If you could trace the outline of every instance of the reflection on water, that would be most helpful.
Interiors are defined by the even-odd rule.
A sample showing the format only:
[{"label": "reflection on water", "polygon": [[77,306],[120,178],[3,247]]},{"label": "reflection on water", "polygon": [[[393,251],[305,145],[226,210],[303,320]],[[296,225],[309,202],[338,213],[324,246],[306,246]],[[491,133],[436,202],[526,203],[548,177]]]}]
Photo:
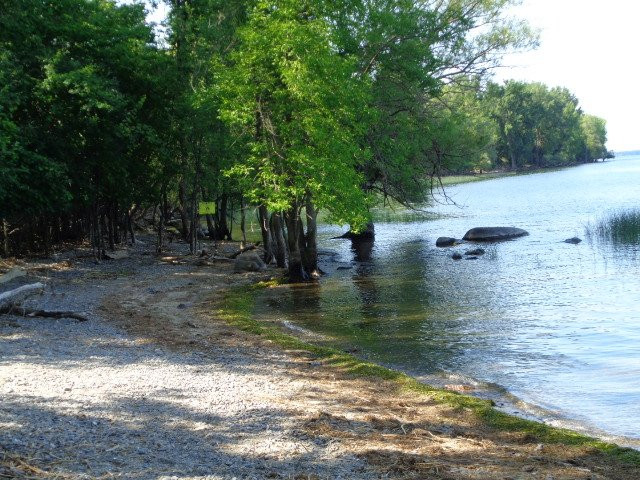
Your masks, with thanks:
[{"label": "reflection on water", "polygon": [[[585,237],[585,227],[601,218],[613,208],[623,211],[640,205],[640,157],[546,173],[461,185],[447,191],[460,206],[440,205],[432,210],[445,218],[376,225],[376,244],[353,244],[349,241],[331,239],[340,229],[323,227],[323,247],[338,251],[340,263],[327,262],[322,268],[329,273],[318,285],[268,293],[258,310],[330,337],[332,343],[346,349],[356,348],[364,355],[417,375],[451,372],[500,385],[526,401],[616,435],[640,438],[640,281],[637,242],[621,248],[599,240],[573,245],[562,242],[572,236]],[[492,225],[527,228],[531,235],[514,241],[485,245],[486,254],[475,260],[452,261],[451,254],[472,248],[464,245],[447,249],[435,248],[435,239],[442,235],[460,237],[471,227]],[[346,263],[354,266],[350,269],[336,269]]]}]

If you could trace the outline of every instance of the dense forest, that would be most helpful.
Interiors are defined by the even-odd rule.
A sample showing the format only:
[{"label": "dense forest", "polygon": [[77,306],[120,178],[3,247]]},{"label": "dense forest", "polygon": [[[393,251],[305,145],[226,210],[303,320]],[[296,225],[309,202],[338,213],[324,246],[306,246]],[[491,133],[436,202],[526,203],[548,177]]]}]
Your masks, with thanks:
[{"label": "dense forest", "polygon": [[330,221],[363,229],[369,220],[368,209],[376,202],[389,198],[410,206],[425,202],[439,176],[452,173],[568,165],[607,157],[605,121],[582,112],[575,96],[566,89],[513,81],[498,85],[489,77],[505,52],[536,47],[536,34],[524,23],[503,15],[514,0],[170,0],[166,34],[158,35],[146,21],[144,4],[123,4],[110,0],[1,0],[0,7],[0,254],[46,251],[60,241],[90,241],[98,255],[119,243],[135,241],[136,220],[150,217],[157,232],[157,251],[161,253],[166,225],[173,222],[194,253],[202,225],[197,206],[203,200],[216,202],[216,214],[206,215],[206,234],[215,239],[230,239],[229,219],[235,212],[258,211],[266,260],[288,268],[293,281],[317,275],[316,218],[321,209]]}]

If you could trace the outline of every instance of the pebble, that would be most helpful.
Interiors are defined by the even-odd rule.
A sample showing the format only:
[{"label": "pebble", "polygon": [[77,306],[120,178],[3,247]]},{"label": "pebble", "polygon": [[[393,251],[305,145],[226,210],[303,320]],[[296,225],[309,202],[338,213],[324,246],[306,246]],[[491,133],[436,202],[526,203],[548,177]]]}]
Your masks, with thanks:
[{"label": "pebble", "polygon": [[[286,354],[273,350],[217,346],[208,352],[179,352],[151,343],[141,343],[140,339],[110,324],[101,317],[106,312],[99,308],[102,296],[126,296],[132,284],[115,277],[101,289],[84,289],[71,282],[56,289],[57,295],[45,298],[48,308],[92,312],[96,321],[79,323],[70,321],[24,322],[19,332],[6,323],[0,325],[0,392],[3,426],[0,430],[0,443],[14,454],[38,459],[38,467],[51,468],[53,476],[60,474],[71,480],[100,477],[129,478],[136,480],[166,479],[178,472],[181,479],[194,475],[208,479],[264,479],[266,466],[272,464],[281,478],[294,478],[300,473],[338,479],[362,478],[367,463],[346,453],[343,448],[321,446],[293,434],[307,414],[292,415],[289,410],[292,398],[303,398],[310,388],[310,379],[293,377],[284,365],[288,360]],[[165,282],[163,267],[151,266],[159,275],[144,281]],[[140,286],[143,295],[159,291]],[[274,460],[296,457],[296,462]],[[193,328],[186,317],[182,322]]]}]

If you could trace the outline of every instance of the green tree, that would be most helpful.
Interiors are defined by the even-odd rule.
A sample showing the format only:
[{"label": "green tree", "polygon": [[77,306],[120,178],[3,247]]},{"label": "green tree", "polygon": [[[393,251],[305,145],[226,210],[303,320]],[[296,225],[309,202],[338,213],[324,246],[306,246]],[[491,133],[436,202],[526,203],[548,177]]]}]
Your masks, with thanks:
[{"label": "green tree", "polygon": [[53,3],[43,0],[26,0],[8,4],[0,13],[0,43],[3,47],[2,74],[5,79],[2,103],[3,144],[11,153],[3,156],[2,172],[14,172],[6,176],[14,184],[1,188],[12,195],[11,201],[1,203],[8,211],[2,214],[20,228],[13,229],[35,238],[33,231],[37,226],[39,240],[46,249],[52,232],[54,237],[64,234],[82,235],[90,222],[96,241],[101,217],[108,216],[111,235],[124,202],[133,198],[136,190],[144,191],[149,176],[148,167],[155,150],[152,146],[159,137],[150,107],[156,94],[155,71],[161,58],[153,44],[151,30],[146,24],[142,5],[119,6],[108,0],[62,0]]},{"label": "green tree", "polygon": [[606,148],[607,133],[605,120],[596,116],[590,115],[584,115],[581,119],[580,127],[581,127],[583,143],[583,162],[590,162],[599,159],[611,158],[610,153]]},{"label": "green tree", "polygon": [[312,274],[316,263],[314,238],[308,246],[302,229],[301,212],[304,207],[312,238],[317,209],[327,209],[333,221],[361,226],[367,221],[366,202],[361,187],[363,180],[356,170],[366,159],[367,152],[361,148],[361,138],[367,125],[367,81],[354,75],[356,64],[350,56],[340,55],[335,51],[330,29],[311,3],[301,0],[259,1],[251,13],[247,25],[239,30],[239,45],[232,57],[233,63],[229,69],[220,73],[220,94],[223,100],[223,116],[246,146],[246,160],[235,165],[227,173],[238,180],[250,201],[274,211],[284,211],[288,233],[289,271],[291,280],[301,280]]},{"label": "green tree", "polygon": [[338,49],[343,54],[358,58],[358,74],[372,83],[369,107],[378,119],[369,126],[365,145],[372,153],[370,160],[361,168],[366,180],[365,189],[380,192],[406,204],[421,203],[429,197],[431,179],[443,169],[442,160],[447,158],[449,168],[460,151],[460,146],[448,157],[443,157],[444,138],[453,139],[455,132],[440,131],[441,141],[433,143],[435,129],[458,128],[459,122],[435,124],[442,112],[437,100],[442,97],[443,87],[460,79],[484,76],[497,65],[502,54],[515,48],[528,48],[536,44],[536,37],[524,23],[505,17],[504,10],[514,2],[507,0],[449,0],[433,2],[422,2],[411,0],[329,0],[321,3],[327,8],[325,14],[336,31]]}]

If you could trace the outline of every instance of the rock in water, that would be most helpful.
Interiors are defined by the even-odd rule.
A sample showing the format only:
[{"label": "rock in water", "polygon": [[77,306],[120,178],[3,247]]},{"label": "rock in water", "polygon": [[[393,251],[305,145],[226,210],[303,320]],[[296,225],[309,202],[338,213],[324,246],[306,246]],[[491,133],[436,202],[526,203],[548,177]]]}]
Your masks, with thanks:
[{"label": "rock in water", "polygon": [[450,257],[454,260],[461,260],[463,258],[461,254],[457,252]]},{"label": "rock in water", "polygon": [[465,253],[465,255],[472,256],[478,256],[483,255],[485,254],[485,250],[481,248],[475,248],[477,249],[467,250]]},{"label": "rock in water", "polygon": [[436,241],[436,246],[439,247],[448,247],[453,246],[457,243],[457,239],[450,237],[439,237]]},{"label": "rock in water", "polygon": [[373,223],[369,222],[363,231],[356,233],[350,230],[342,235],[338,237],[333,237],[337,239],[342,238],[350,239],[354,241],[373,241],[375,237],[375,228]]},{"label": "rock in water", "polygon": [[463,238],[464,240],[473,241],[494,241],[507,240],[524,236],[529,235],[529,233],[523,229],[512,227],[477,227],[468,231]]},{"label": "rock in water", "polygon": [[262,259],[255,253],[251,252],[240,255],[235,259],[234,266],[234,272],[258,272],[266,270],[266,265]]},{"label": "rock in water", "polygon": [[566,243],[573,244],[577,244],[581,242],[582,241],[580,238],[576,237],[571,237],[573,238],[569,238],[563,241]]}]

